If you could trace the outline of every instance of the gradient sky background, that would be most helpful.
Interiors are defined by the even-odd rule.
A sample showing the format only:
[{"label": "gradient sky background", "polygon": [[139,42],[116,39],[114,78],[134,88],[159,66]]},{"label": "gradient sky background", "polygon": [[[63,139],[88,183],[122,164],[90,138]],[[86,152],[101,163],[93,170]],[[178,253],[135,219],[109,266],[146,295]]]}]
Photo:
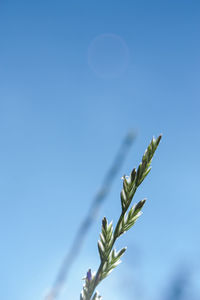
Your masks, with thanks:
[{"label": "gradient sky background", "polygon": [[[104,300],[113,299],[164,299],[163,294],[178,270],[183,267],[190,269],[193,289],[199,289],[200,275],[200,241],[199,156],[200,140],[200,83],[200,1],[187,0],[151,1],[147,0],[103,1],[53,1],[49,0],[21,1],[0,0],[0,7],[0,206],[0,276],[2,300],[41,300],[54,280],[61,262],[71,243],[76,229],[88,210],[90,203],[114,157],[123,138],[131,127],[137,131],[137,138],[106,202],[103,206],[97,221],[90,232],[60,299],[78,299],[82,284],[81,280],[88,268],[97,269],[99,261],[96,243],[100,229],[101,220],[104,215],[116,221],[120,211],[119,194],[122,186],[121,175],[128,174],[140,161],[142,155],[152,136],[163,132],[163,140],[154,158],[152,171],[136,195],[135,201],[148,197],[144,213],[133,230],[126,234],[117,246],[129,246],[123,262],[99,288]],[[131,296],[127,294],[128,286],[131,291]]]}]

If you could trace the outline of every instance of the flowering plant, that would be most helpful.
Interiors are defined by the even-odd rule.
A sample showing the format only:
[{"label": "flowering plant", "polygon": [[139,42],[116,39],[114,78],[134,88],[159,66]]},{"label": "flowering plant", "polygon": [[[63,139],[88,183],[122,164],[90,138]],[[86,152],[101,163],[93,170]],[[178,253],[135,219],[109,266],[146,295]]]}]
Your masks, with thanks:
[{"label": "flowering plant", "polygon": [[96,290],[97,285],[105,278],[109,275],[112,270],[121,262],[120,259],[126,250],[126,248],[123,248],[117,252],[113,247],[116,241],[120,236],[131,228],[142,213],[141,210],[145,203],[146,199],[144,199],[135,204],[129,209],[131,203],[134,195],[137,189],[151,170],[151,162],[154,154],[158,146],[161,139],[161,134],[157,139],[153,138],[147,148],[137,169],[134,168],[129,176],[123,176],[123,187],[121,193],[121,214],[116,225],[114,229],[112,222],[108,223],[107,219],[104,217],[102,221],[102,229],[100,235],[100,239],[98,242],[98,248],[100,259],[100,264],[97,272],[91,272],[91,269],[89,269],[84,279],[85,281],[82,291],[80,295],[80,300],[98,300],[103,299]]}]

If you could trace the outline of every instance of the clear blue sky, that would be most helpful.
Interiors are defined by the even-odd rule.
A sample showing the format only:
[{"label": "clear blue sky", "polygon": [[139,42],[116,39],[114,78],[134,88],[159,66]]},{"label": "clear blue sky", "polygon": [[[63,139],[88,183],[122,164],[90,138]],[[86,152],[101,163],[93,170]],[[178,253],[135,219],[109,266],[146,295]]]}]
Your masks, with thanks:
[{"label": "clear blue sky", "polygon": [[60,298],[68,300],[79,299],[79,293],[82,285],[81,278],[90,266],[94,269],[98,267],[98,256],[96,244],[102,216],[115,220],[120,212],[119,192],[122,184],[120,177],[138,164],[143,153],[152,136],[163,132],[163,140],[153,162],[153,170],[135,197],[137,201],[144,197],[148,198],[143,215],[133,230],[124,237],[120,245],[129,247],[122,263],[99,289],[105,299],[125,299],[121,275],[125,281],[128,273],[131,277],[132,289],[138,299],[158,299],[168,284],[170,277],[182,263],[192,266],[194,283],[200,280],[199,260],[200,250],[199,219],[200,203],[199,195],[200,99],[200,1],[182,0],[72,1],[21,1],[1,0],[0,5],[0,193],[0,266],[1,300],[43,300],[43,296],[54,280],[61,262],[72,241],[80,220],[84,217],[92,199],[124,136],[131,127],[137,131],[137,139],[129,154],[97,221],[89,235],[82,252],[74,266],[69,282]]}]

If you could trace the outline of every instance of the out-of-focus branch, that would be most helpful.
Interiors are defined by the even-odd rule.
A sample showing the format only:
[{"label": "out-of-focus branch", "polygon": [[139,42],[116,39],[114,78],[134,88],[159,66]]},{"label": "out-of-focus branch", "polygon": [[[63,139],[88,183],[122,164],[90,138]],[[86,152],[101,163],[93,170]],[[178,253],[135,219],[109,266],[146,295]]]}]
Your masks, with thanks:
[{"label": "out-of-focus branch", "polygon": [[[163,299],[170,300],[187,300],[191,299],[191,294],[189,297],[188,295],[188,291],[191,286],[192,280],[192,271],[190,266],[190,268],[185,265],[186,266],[182,266],[178,271],[176,275],[171,283],[170,287],[169,287],[167,292],[165,292],[166,297],[162,297]],[[194,295],[193,294],[192,299],[195,299]]]},{"label": "out-of-focus branch", "polygon": [[108,194],[110,190],[113,181],[116,175],[120,169],[131,146],[135,138],[135,133],[131,130],[126,136],[122,142],[119,150],[110,169],[109,169],[104,178],[101,189],[98,192],[94,198],[89,209],[88,213],[85,218],[82,222],[76,234],[70,249],[68,253],[64,259],[55,281],[49,293],[45,298],[45,300],[53,300],[57,298],[63,286],[66,282],[70,270],[74,262],[80,251],[85,238],[89,230],[99,211],[100,207]]}]

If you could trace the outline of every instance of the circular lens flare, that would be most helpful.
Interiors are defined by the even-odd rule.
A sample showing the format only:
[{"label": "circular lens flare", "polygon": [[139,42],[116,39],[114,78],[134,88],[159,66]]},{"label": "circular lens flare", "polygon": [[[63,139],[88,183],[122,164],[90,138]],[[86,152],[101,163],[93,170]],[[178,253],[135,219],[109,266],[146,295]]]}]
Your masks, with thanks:
[{"label": "circular lens flare", "polygon": [[88,63],[91,69],[99,76],[105,78],[112,78],[119,77],[127,69],[129,61],[129,50],[127,45],[123,39],[119,36],[114,34],[102,34],[93,39],[89,46],[88,51]]}]

